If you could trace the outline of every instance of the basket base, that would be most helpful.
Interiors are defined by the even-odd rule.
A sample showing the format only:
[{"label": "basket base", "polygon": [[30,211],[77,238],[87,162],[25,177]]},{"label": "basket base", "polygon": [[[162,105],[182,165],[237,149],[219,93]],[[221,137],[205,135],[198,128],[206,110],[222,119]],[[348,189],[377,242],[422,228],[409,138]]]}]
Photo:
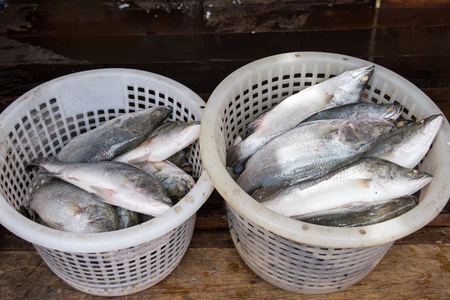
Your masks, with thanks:
[{"label": "basket base", "polygon": [[82,292],[97,296],[105,296],[109,297],[130,295],[147,289],[165,279],[180,263],[190,243],[193,233],[196,215],[194,215],[178,227],[157,239],[130,248],[98,253],[68,253],[45,248],[37,245],[33,245],[49,268],[61,279],[70,286]]},{"label": "basket base", "polygon": [[302,294],[325,294],[340,291],[353,285],[370,273],[380,261],[394,242],[375,246],[360,248],[327,248],[294,242],[272,233],[238,215],[227,205],[230,234],[238,253],[248,266],[260,277],[273,285],[285,290]]}]

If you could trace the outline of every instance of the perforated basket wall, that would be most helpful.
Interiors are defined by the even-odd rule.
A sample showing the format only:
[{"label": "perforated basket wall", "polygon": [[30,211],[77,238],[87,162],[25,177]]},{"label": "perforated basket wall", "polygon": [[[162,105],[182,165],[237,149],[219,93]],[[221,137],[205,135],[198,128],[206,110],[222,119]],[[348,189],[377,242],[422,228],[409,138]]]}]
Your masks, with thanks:
[{"label": "perforated basket wall", "polygon": [[32,243],[53,272],[71,286],[84,292],[96,295],[113,296],[130,294],[147,288],[162,280],[178,265],[186,251],[193,233],[196,212],[206,200],[212,191],[213,187],[200,161],[199,142],[192,146],[189,160],[193,167],[193,175],[199,178],[192,190],[171,209],[161,216],[136,226],[116,231],[92,234],[77,234],[55,230],[41,225],[19,214],[27,207],[33,193],[37,187],[49,179],[45,176],[25,169],[26,164],[35,157],[55,156],[61,148],[75,136],[95,128],[104,122],[125,113],[144,109],[155,106],[166,106],[174,108],[169,120],[200,121],[204,104],[199,96],[177,82],[156,74],[128,69],[105,69],[77,73],[52,80],[28,92],[13,103],[0,115],[0,220],[3,225],[18,236]]},{"label": "perforated basket wall", "polygon": [[[311,52],[281,54],[256,61],[235,71],[222,81],[214,91],[208,101],[202,120],[200,140],[203,163],[214,185],[226,202],[230,232],[237,250],[243,259],[254,272],[272,284],[290,291],[308,294],[319,294],[337,291],[353,285],[369,273],[378,263],[395,240],[409,234],[426,225],[443,209],[450,195],[448,184],[450,161],[448,155],[449,125],[446,119],[428,154],[419,165],[419,169],[435,175],[433,181],[421,191],[419,205],[407,213],[389,221],[369,226],[349,228],[338,228],[314,225],[288,218],[269,210],[246,194],[229,175],[225,167],[226,151],[238,137],[247,135],[246,125],[260,115],[287,97],[307,87],[339,74],[346,70],[371,64],[370,62],[338,54]],[[432,101],[416,87],[400,76],[376,64],[374,73],[363,95],[362,101],[378,103],[401,103],[405,108],[403,117],[418,121],[433,114],[443,114]]]}]

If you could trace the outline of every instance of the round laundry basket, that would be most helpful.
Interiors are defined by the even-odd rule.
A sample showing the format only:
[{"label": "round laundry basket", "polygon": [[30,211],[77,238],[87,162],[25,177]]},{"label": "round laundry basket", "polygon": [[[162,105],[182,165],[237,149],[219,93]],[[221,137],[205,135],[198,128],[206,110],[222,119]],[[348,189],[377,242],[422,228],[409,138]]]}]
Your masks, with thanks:
[{"label": "round laundry basket", "polygon": [[[230,234],[239,253],[248,266],[263,279],[283,289],[304,294],[320,294],[334,292],[353,285],[369,273],[377,265],[394,241],[419,229],[436,217],[446,204],[450,195],[448,180],[450,174],[449,139],[449,125],[446,119],[430,150],[418,168],[434,175],[433,181],[420,192],[420,205],[405,214],[389,221],[364,227],[342,228],[315,225],[299,221],[277,214],[254,200],[237,185],[225,168],[226,152],[238,136],[246,137],[246,125],[260,115],[287,97],[307,87],[339,74],[346,70],[371,64],[367,61],[343,55],[313,52],[297,52],[277,55],[258,60],[242,67],[231,74],[220,83],[209,98],[202,120],[200,139],[202,161],[215,187],[226,201]],[[442,113],[426,95],[404,78],[376,64],[375,71],[364,93],[362,101],[380,103],[400,103],[405,107],[403,117],[419,120],[434,114]]]},{"label": "round laundry basket", "polygon": [[0,116],[0,189],[0,222],[14,234],[32,243],[52,271],[72,287],[89,294],[107,296],[128,295],[145,289],[164,279],[180,262],[191,240],[193,232],[196,213],[212,192],[213,186],[200,162],[199,141],[192,145],[189,160],[193,167],[193,175],[199,178],[190,192],[173,207],[161,216],[130,228],[103,233],[81,234],[60,231],[43,226],[23,216],[20,212],[27,206],[35,189],[45,181],[46,177],[25,170],[25,164],[34,158],[44,156],[55,156],[62,147],[75,136],[98,126],[102,123],[119,115],[156,106],[166,106],[174,109],[169,119],[186,121],[201,120],[204,101],[190,89],[168,78],[148,72],[128,69],[102,69],[72,74],[58,78],[43,84],[26,93],[9,106]]}]

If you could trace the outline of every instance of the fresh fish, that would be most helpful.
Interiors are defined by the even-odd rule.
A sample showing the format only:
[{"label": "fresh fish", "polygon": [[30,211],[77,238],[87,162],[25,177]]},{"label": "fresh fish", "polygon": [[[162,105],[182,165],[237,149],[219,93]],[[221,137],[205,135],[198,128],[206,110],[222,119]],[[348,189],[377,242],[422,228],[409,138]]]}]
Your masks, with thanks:
[{"label": "fresh fish", "polygon": [[307,88],[285,99],[269,111],[260,116],[246,127],[251,134],[241,142],[236,145],[229,148],[227,154],[227,166],[234,167],[245,160],[273,138],[295,127],[306,118],[319,111],[329,108],[350,103],[355,103],[359,101],[366,85],[374,71],[374,66],[372,65],[347,71],[339,75]]},{"label": "fresh fish", "polygon": [[420,171],[402,167],[389,161],[376,158],[362,158],[356,162],[345,166],[316,179],[301,182],[277,191],[271,191],[257,190],[251,195],[257,200],[270,209],[285,216],[294,217],[316,213],[323,213],[331,210],[358,204],[373,204],[412,194],[419,190],[432,180],[432,175]]},{"label": "fresh fish", "polygon": [[431,144],[441,127],[443,120],[443,115],[437,114],[439,115],[433,115],[418,122],[412,122],[402,123],[404,126],[397,126],[397,129],[380,138],[377,143],[364,155],[368,157],[377,157],[385,159],[407,168],[412,168],[416,166],[429,150]]},{"label": "fresh fish", "polygon": [[57,155],[58,160],[62,162],[89,162],[105,160],[110,160],[114,157],[123,153],[137,146],[144,141],[149,133],[163,122],[172,110],[171,108],[159,106],[153,108],[126,114],[108,121],[96,128],[80,135],[71,140]]},{"label": "fresh fish", "polygon": [[371,205],[359,205],[351,207],[328,211],[321,215],[298,218],[302,221],[318,225],[341,227],[352,227],[370,225],[380,223],[394,218],[403,214],[417,206],[419,202],[416,196],[409,195],[385,202]]},{"label": "fresh fish", "polygon": [[329,119],[356,119],[379,118],[390,120],[396,120],[400,115],[403,110],[403,106],[398,104],[386,104],[364,103],[352,103],[327,109],[316,113],[305,119],[302,123],[318,120]]},{"label": "fresh fish", "polygon": [[190,153],[191,150],[190,147],[186,147],[186,148],[179,151],[167,159],[167,160],[171,162],[180,168],[187,173],[190,174],[192,173],[192,165],[189,161]]},{"label": "fresh fish", "polygon": [[139,213],[122,208],[123,207],[116,206],[115,208],[118,220],[118,229],[123,229],[131,227],[136,225],[140,223],[140,218]]},{"label": "fresh fish", "polygon": [[52,180],[37,189],[33,196],[30,208],[38,214],[39,216],[49,227],[60,230],[78,233],[90,233],[103,232],[117,230],[118,226],[118,222],[115,210],[111,205],[104,203],[89,193],[71,184],[58,180]]},{"label": "fresh fish", "polygon": [[375,142],[382,135],[395,127],[388,121],[381,119],[353,120],[338,119],[331,120],[321,120],[305,123],[275,138],[251,156],[247,163],[244,171],[236,182],[249,194],[258,188],[273,189],[320,176],[332,170],[356,160],[362,156]]},{"label": "fresh fish", "polygon": [[166,196],[164,189],[156,178],[152,175],[138,168],[124,163],[111,161],[104,161],[85,163],[63,163],[58,161],[53,158],[38,158],[31,162],[28,166],[39,166],[45,170],[44,174],[58,178],[73,184],[82,189],[97,196],[101,200],[109,204],[122,207],[129,210],[158,217],[173,206],[171,199]]},{"label": "fresh fish", "polygon": [[188,174],[174,164],[168,161],[164,161],[160,162],[144,162],[132,164],[135,166],[145,171],[154,175],[166,190],[168,196],[174,201],[178,200],[182,198],[191,190],[195,183],[194,179]]},{"label": "fresh fish", "polygon": [[159,127],[141,144],[136,148],[129,151],[113,159],[116,161],[129,163],[133,163],[145,161],[154,162],[163,161],[195,142],[199,138],[200,122],[195,121],[193,122],[174,121],[163,124]]}]

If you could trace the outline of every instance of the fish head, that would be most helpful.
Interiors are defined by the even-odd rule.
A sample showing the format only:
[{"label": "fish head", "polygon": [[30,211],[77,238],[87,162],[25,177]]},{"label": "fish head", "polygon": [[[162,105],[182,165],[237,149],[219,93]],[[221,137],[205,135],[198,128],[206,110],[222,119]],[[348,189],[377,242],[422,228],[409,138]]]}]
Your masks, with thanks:
[{"label": "fish head", "polygon": [[343,105],[349,103],[355,103],[359,101],[361,97],[365,87],[370,79],[374,72],[374,65],[370,65],[350,70],[343,73],[339,76],[335,77],[334,84],[334,88],[333,97],[331,101],[336,105]]},{"label": "fish head", "polygon": [[125,128],[129,131],[135,133],[146,133],[151,130],[156,126],[163,122],[169,115],[172,111],[172,108],[163,106],[159,106],[127,114],[117,119],[120,123],[120,127]]},{"label": "fish head", "polygon": [[144,206],[148,207],[149,211],[151,211],[153,216],[158,216],[162,214],[171,208],[173,204],[170,198],[166,196],[166,194],[160,184],[150,185],[147,183],[141,182],[144,184],[135,184],[132,192],[130,196],[136,199],[137,202]]},{"label": "fish head", "polygon": [[427,136],[432,137],[434,138],[439,130],[440,130],[443,120],[443,115],[439,114],[436,114],[429,117],[418,122],[420,125],[420,133]]},{"label": "fish head", "polygon": [[402,105],[398,104],[389,104],[391,105],[386,105],[382,107],[386,110],[385,117],[387,119],[396,120],[400,115],[403,111],[404,107]]},{"label": "fish head", "polygon": [[189,122],[187,126],[180,130],[179,137],[180,138],[179,142],[181,145],[180,150],[188,146],[198,139],[200,131],[200,122],[196,121],[192,122]]},{"label": "fish head", "polygon": [[409,195],[419,190],[428,184],[432,180],[433,176],[425,172],[416,169],[406,168],[391,162],[381,159],[369,158],[367,159],[372,164],[369,170],[374,176],[376,183],[386,191],[394,194]]}]

